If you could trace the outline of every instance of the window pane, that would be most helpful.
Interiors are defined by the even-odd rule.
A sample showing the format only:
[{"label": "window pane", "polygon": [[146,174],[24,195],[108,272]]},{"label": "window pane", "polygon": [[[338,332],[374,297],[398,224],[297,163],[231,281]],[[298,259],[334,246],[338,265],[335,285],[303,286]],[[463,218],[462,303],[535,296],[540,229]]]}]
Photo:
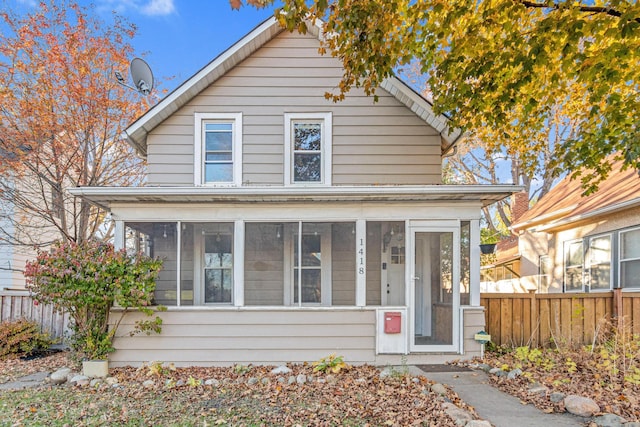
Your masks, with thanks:
[{"label": "window pane", "polygon": [[582,267],[569,267],[571,268],[566,268],[565,273],[565,287],[567,291],[572,290],[582,290]]},{"label": "window pane", "polygon": [[294,123],[294,150],[313,150],[317,151],[321,150],[321,123]]},{"label": "window pane", "polygon": [[244,267],[245,305],[284,305],[284,274],[285,254],[284,250],[285,238],[285,228],[288,224],[278,223],[245,223],[245,263]]},{"label": "window pane", "polygon": [[231,289],[231,269],[205,269],[205,303],[230,303],[232,294]]},{"label": "window pane", "polygon": [[620,271],[621,286],[624,288],[633,288],[640,287],[640,260],[636,260],[632,261],[624,261],[620,263],[621,273]]},{"label": "window pane", "polygon": [[205,130],[208,131],[232,131],[232,123],[206,123],[205,126]]},{"label": "window pane", "polygon": [[132,254],[140,252],[154,258],[159,258],[163,260],[162,268],[156,281],[156,289],[154,295],[154,302],[157,304],[168,305],[177,305],[177,274],[176,270],[177,250],[177,242],[176,223],[127,222],[125,225],[125,246],[128,253]]},{"label": "window pane", "polygon": [[[307,235],[303,234],[302,243],[302,264],[304,267],[311,266],[321,266],[321,235],[316,232],[315,234]],[[294,236],[294,254],[297,254],[298,250],[298,237],[296,233]],[[298,257],[294,256],[294,265],[298,267]]]},{"label": "window pane", "polygon": [[636,258],[640,258],[640,229],[638,229],[619,233],[622,239],[621,250],[621,258],[624,259]]},{"label": "window pane", "polygon": [[590,269],[590,285],[591,289],[610,289],[610,264],[606,263],[602,264],[592,265]]},{"label": "window pane", "polygon": [[[315,268],[313,269],[302,269],[302,303],[321,303],[321,268]],[[298,279],[297,268],[294,275],[294,302],[298,302]]]},{"label": "window pane", "polygon": [[590,243],[589,252],[589,259],[591,264],[610,263],[611,245],[610,236],[603,236],[597,238],[591,239]]},{"label": "window pane", "polygon": [[582,265],[583,261],[583,256],[582,241],[578,242],[573,242],[568,244],[568,250],[566,262],[566,265],[576,266],[578,265]]},{"label": "window pane", "polygon": [[218,163],[214,164],[205,164],[205,182],[229,182],[233,181],[233,165],[229,163]]},{"label": "window pane", "polygon": [[294,182],[320,182],[322,178],[321,175],[321,154],[304,154],[296,153],[294,156]]},{"label": "window pane", "polygon": [[205,238],[205,268],[231,268],[232,264],[232,236],[225,234],[221,235],[218,234],[214,235],[207,235]]},{"label": "window pane", "polygon": [[205,144],[206,151],[232,151],[232,132],[205,132]]},{"label": "window pane", "polygon": [[[355,298],[356,288],[356,266],[364,268],[366,264],[365,254],[361,253],[356,256],[356,248],[355,223],[352,222],[348,223],[335,223],[331,225],[331,305],[354,306],[356,302]],[[325,260],[327,256],[325,252]]]}]

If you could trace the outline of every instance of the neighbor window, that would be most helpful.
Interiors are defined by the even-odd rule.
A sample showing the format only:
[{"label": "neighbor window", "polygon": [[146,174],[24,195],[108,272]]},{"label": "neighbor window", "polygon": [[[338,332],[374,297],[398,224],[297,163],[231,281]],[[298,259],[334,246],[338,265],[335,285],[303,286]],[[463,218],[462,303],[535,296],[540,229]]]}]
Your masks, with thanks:
[{"label": "neighbor window", "polygon": [[221,114],[195,113],[196,138],[195,145],[195,167],[194,180],[196,185],[240,185],[241,179],[241,140],[242,118],[241,114]]},{"label": "neighbor window", "polygon": [[590,238],[589,242],[587,258],[588,262],[589,280],[589,285],[591,290],[609,290],[611,287],[611,235],[605,235]]},{"label": "neighbor window", "polygon": [[320,184],[329,185],[331,181],[331,113],[287,113],[285,117],[285,155],[286,159],[285,172],[285,181],[286,185],[299,184]]},{"label": "neighbor window", "polygon": [[566,242],[565,245],[564,274],[565,291],[583,291],[583,258],[584,260],[583,243],[581,240]]},{"label": "neighbor window", "polygon": [[640,287],[640,228],[623,231],[619,233],[620,239],[620,288],[635,288]]}]

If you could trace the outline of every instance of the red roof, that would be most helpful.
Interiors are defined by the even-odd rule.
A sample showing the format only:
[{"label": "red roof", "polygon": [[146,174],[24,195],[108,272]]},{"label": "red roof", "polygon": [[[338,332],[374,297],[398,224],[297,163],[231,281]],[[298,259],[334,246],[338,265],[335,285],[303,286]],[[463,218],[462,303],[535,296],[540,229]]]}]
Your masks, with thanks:
[{"label": "red roof", "polygon": [[622,161],[615,162],[609,176],[605,181],[601,182],[597,191],[587,196],[582,196],[583,191],[580,179],[564,178],[519,219],[518,223],[512,225],[513,230],[525,229],[538,224],[564,223],[576,221],[582,219],[586,216],[590,216],[631,207],[640,203],[640,177],[637,170],[631,168],[621,171]]}]

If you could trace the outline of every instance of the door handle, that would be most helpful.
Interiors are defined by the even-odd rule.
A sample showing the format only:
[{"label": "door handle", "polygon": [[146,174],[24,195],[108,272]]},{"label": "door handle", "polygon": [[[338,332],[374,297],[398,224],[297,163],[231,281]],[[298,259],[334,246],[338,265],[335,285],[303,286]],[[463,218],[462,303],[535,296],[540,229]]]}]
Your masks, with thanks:
[{"label": "door handle", "polygon": [[412,280],[420,280],[420,277],[416,276],[414,276],[413,275]]}]

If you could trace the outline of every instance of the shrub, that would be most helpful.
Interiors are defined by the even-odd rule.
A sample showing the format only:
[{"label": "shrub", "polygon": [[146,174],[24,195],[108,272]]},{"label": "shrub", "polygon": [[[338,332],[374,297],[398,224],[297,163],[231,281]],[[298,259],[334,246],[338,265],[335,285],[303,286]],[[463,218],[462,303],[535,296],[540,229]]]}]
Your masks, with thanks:
[{"label": "shrub", "polygon": [[28,355],[37,350],[47,350],[54,341],[48,335],[40,332],[39,326],[36,322],[25,319],[20,319],[13,321],[7,321],[0,323],[0,360],[4,359],[13,354],[21,354]]},{"label": "shrub", "polygon": [[[142,254],[130,256],[123,250],[115,251],[112,245],[101,242],[89,241],[83,243],[59,243],[53,246],[49,252],[39,252],[36,260],[27,263],[25,270],[27,286],[34,294],[34,299],[41,303],[52,304],[59,310],[69,313],[73,320],[71,327],[73,334],[70,345],[79,358],[94,359],[103,359],[114,350],[112,340],[123,317],[131,309],[138,310],[151,317],[155,311],[151,308],[155,286],[155,281],[163,263],[158,259],[152,259]],[[137,324],[137,331],[160,332],[161,319],[157,316],[154,320],[142,321]],[[114,325],[109,330],[109,317],[111,309],[115,304],[121,309]]]}]

